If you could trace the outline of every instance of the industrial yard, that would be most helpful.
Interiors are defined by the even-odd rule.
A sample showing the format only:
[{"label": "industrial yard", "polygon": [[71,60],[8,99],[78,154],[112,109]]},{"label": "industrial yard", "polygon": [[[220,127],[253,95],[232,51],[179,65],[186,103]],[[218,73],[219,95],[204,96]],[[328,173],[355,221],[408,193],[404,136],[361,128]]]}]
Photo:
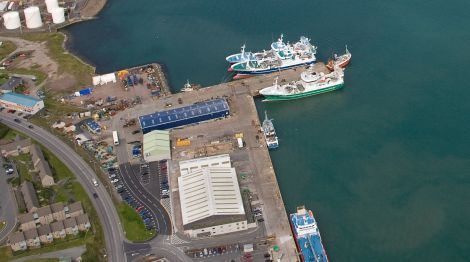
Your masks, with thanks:
[{"label": "industrial yard", "polygon": [[[68,134],[71,139],[94,159],[91,163],[106,174],[100,181],[118,198],[135,210],[142,219],[145,234],[150,239],[160,235],[169,236],[170,243],[184,250],[189,257],[198,258],[216,256],[236,257],[242,261],[251,261],[268,257],[295,260],[297,255],[283,202],[266,144],[260,132],[260,122],[253,98],[260,89],[272,84],[276,76],[281,83],[298,78],[299,68],[222,84],[193,91],[171,94],[161,68],[156,63],[93,77],[93,87],[81,90],[62,100],[84,108],[83,112],[69,115],[54,124],[54,128]],[[237,203],[230,208],[213,189],[218,187],[229,198],[237,199]],[[194,196],[192,190],[199,190],[198,205],[193,207]],[[318,63],[314,65],[316,71],[327,72],[324,64]],[[225,251],[229,246],[234,254]]]}]

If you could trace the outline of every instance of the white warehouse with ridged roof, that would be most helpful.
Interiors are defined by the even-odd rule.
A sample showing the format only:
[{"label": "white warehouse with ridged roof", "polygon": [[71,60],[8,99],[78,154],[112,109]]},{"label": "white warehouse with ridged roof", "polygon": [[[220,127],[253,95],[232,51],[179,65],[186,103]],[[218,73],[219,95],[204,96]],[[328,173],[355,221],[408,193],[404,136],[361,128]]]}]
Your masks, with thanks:
[{"label": "white warehouse with ridged roof", "polygon": [[201,158],[180,162],[180,171],[181,175],[178,180],[181,208],[181,214],[185,233],[191,237],[198,237],[220,235],[245,230],[247,229],[247,221],[236,173],[234,168],[232,168],[229,155],[219,155],[210,157]]}]

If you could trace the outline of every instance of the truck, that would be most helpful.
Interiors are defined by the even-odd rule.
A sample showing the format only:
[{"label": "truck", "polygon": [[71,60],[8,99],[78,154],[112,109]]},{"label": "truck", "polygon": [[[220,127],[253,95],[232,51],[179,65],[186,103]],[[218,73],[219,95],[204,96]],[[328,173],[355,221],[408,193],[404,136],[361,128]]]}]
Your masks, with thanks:
[{"label": "truck", "polygon": [[113,138],[114,144],[115,146],[119,145],[119,140],[117,131],[113,131]]}]

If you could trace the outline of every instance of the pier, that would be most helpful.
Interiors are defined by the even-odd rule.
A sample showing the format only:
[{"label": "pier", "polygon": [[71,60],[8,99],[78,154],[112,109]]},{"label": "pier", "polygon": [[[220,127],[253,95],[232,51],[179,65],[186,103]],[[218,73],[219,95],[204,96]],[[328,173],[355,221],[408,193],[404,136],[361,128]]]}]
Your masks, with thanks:
[{"label": "pier", "polygon": [[[300,73],[306,68],[297,68],[267,75],[258,76],[212,86],[194,91],[174,94],[155,100],[151,103],[143,103],[125,111],[122,117],[129,119],[174,107],[179,107],[214,98],[224,98],[228,101],[230,108],[230,117],[175,129],[171,130],[172,150],[172,162],[170,170],[170,184],[177,185],[177,177],[179,176],[178,161],[183,160],[226,153],[230,154],[233,164],[237,171],[241,190],[249,195],[251,203],[255,202],[263,208],[264,230],[250,241],[260,245],[279,246],[279,252],[273,252],[274,258],[279,258],[283,261],[297,261],[298,257],[287,214],[270,156],[260,129],[261,124],[253,97],[259,95],[259,90],[273,84],[276,77],[280,83],[298,80]],[[175,198],[172,202],[173,208],[173,227],[177,233],[182,231],[181,215],[179,209],[179,201],[176,187],[172,186]],[[220,239],[220,243],[231,240],[239,241],[242,245],[244,240],[237,240],[237,234],[233,236],[223,236],[217,237],[211,240]],[[243,139],[246,144],[242,149],[238,146],[234,135],[243,134]],[[323,63],[315,63],[314,70],[320,72],[329,72]],[[180,146],[175,142],[179,139],[186,139],[192,142],[188,145]],[[264,240],[256,243],[258,238]],[[132,136],[126,139],[131,140]]]}]

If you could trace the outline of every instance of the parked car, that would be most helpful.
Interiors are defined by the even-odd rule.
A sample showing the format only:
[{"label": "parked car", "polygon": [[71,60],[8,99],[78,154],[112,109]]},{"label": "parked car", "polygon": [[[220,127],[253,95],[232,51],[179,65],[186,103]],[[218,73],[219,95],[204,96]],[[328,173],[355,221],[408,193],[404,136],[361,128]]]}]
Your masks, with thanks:
[{"label": "parked car", "polygon": [[115,179],[111,180],[111,184],[112,182],[113,184],[119,182],[119,180],[118,179]]},{"label": "parked car", "polygon": [[141,130],[136,130],[132,131],[132,134],[137,134],[141,132]]}]

